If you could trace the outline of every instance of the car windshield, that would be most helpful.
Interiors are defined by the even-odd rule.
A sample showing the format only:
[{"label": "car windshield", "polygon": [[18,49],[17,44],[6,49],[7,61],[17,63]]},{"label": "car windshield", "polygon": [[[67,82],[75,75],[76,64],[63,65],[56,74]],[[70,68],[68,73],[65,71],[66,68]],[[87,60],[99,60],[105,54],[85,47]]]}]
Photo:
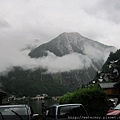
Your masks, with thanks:
[{"label": "car windshield", "polygon": [[120,104],[119,104],[113,109],[117,110],[120,110]]},{"label": "car windshield", "polygon": [[1,109],[0,107],[0,111],[2,115],[15,115],[15,113],[19,114],[20,115],[27,115],[27,111],[25,107],[2,107]]},{"label": "car windshield", "polygon": [[68,117],[67,116],[75,115],[74,116],[84,115],[88,115],[87,114],[85,110],[82,106],[78,105],[72,105],[70,106],[62,106],[58,108],[58,117],[64,116]]}]

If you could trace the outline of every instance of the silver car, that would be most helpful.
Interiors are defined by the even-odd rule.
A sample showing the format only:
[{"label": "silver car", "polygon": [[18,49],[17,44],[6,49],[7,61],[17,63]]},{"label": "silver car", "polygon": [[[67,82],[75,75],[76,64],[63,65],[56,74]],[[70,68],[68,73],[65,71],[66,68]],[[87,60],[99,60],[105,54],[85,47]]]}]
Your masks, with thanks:
[{"label": "silver car", "polygon": [[83,105],[81,104],[64,104],[60,105],[53,105],[48,107],[46,111],[46,120],[65,120],[72,119],[70,120],[75,119],[81,119],[81,117],[86,116],[88,116],[88,114]]},{"label": "silver car", "polygon": [[0,120],[34,120],[38,119],[39,115],[40,114],[34,114],[32,109],[33,108],[27,105],[1,105],[0,108]]}]

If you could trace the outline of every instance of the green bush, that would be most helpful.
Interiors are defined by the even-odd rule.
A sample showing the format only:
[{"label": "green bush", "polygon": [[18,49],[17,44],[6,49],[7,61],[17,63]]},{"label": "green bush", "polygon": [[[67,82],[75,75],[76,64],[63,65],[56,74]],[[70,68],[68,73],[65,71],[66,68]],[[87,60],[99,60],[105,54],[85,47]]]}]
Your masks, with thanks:
[{"label": "green bush", "polygon": [[67,93],[62,96],[59,100],[59,104],[74,103],[79,103],[83,104],[87,111],[89,115],[105,115],[107,110],[107,97],[106,93],[102,90],[95,86],[94,87],[86,88],[81,88],[72,93]]},{"label": "green bush", "polygon": [[60,97],[59,102],[59,104],[65,104],[72,103],[71,100],[72,102],[72,97],[74,94],[75,93],[66,92],[68,93],[64,94],[64,96]]}]

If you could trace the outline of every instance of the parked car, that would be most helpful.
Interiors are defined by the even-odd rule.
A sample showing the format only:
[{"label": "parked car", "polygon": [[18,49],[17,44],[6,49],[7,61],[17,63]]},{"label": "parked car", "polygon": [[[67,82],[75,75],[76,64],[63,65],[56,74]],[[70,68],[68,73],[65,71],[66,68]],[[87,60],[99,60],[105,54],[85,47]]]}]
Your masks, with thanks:
[{"label": "parked car", "polygon": [[39,114],[34,114],[33,111],[32,107],[27,105],[1,105],[0,108],[0,120],[37,120],[39,116]]},{"label": "parked car", "polygon": [[46,120],[59,120],[57,119],[61,120],[65,119],[63,120],[70,119],[76,119],[71,117],[89,116],[88,115],[88,114],[86,110],[82,104],[64,104],[60,105],[53,105],[48,107],[46,111]]},{"label": "parked car", "polygon": [[112,116],[116,115],[120,115],[120,104],[119,104],[117,105],[115,106],[117,107],[113,107],[108,110],[107,115],[107,116],[110,115],[114,115]]}]

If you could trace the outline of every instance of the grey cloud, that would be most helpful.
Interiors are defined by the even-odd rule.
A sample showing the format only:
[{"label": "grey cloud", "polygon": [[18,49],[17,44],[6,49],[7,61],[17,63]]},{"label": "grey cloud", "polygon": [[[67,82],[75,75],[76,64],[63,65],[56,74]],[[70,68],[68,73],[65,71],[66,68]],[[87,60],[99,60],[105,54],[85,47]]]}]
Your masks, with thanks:
[{"label": "grey cloud", "polygon": [[[6,70],[10,66],[20,65],[23,66],[29,64],[29,66],[34,66],[34,64],[40,64],[39,61],[31,60],[27,55],[28,51],[19,51],[23,48],[28,44],[34,44],[34,40],[37,39],[41,42],[37,44],[41,44],[47,42],[53,39],[63,32],[78,32],[84,36],[91,39],[95,40],[108,45],[113,45],[120,49],[119,39],[120,41],[120,23],[119,25],[120,17],[120,9],[119,4],[120,6],[120,0],[90,0],[90,2],[87,0],[4,0],[0,0],[0,53],[1,57],[0,62],[0,71]],[[43,62],[43,64],[49,63],[52,58],[50,57],[45,59],[46,62]],[[49,66],[43,66],[50,68],[55,64],[51,63]],[[57,61],[56,61],[56,69],[60,70],[57,66]],[[58,57],[56,60],[63,61]],[[66,70],[64,67],[60,69]],[[66,56],[65,59],[71,56]],[[70,68],[67,65],[66,68]]]},{"label": "grey cloud", "polygon": [[7,28],[11,27],[10,26],[10,25],[6,20],[0,19],[0,29]]},{"label": "grey cloud", "polygon": [[120,0],[104,0],[101,4],[102,7],[103,5],[103,9],[107,12],[108,19],[118,24],[119,22],[120,24]]},{"label": "grey cloud", "polygon": [[97,2],[95,6],[91,6],[83,8],[86,12],[101,19],[103,19],[114,22],[114,23],[119,24],[120,22],[120,0],[99,0],[101,1]]}]

